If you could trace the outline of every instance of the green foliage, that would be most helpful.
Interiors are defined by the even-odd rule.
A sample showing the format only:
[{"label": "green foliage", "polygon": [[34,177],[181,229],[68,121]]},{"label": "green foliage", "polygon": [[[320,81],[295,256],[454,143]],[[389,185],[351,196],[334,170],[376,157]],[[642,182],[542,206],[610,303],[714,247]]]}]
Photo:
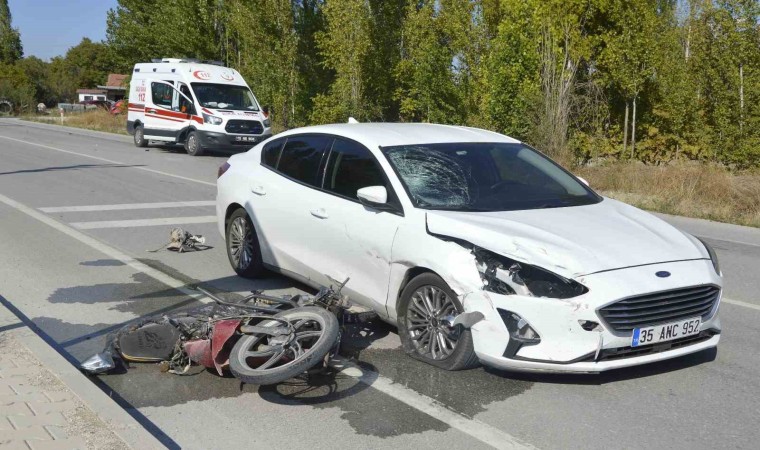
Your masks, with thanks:
[{"label": "green foliage", "polygon": [[[242,72],[262,104],[270,105],[276,129],[328,122],[344,122],[350,115],[362,121],[424,121],[485,127],[520,138],[570,163],[607,158],[628,159],[635,131],[635,157],[651,165],[677,160],[705,160],[740,168],[760,166],[760,3],[755,0],[179,0],[120,0],[108,17],[107,42],[95,43],[85,40],[63,56],[46,63],[34,58],[21,59],[5,1],[0,0],[0,59],[16,65],[4,65],[6,91],[12,86],[29,86],[35,97],[46,102],[72,99],[74,90],[102,83],[109,72],[128,73],[135,63],[161,57],[187,57],[220,60]],[[11,83],[19,67],[29,84]],[[632,105],[636,103],[635,128]]]},{"label": "green foliage", "polygon": [[526,139],[531,133],[532,120],[529,114],[538,99],[540,86],[539,70],[540,66],[538,47],[539,33],[534,25],[535,11],[527,2],[513,1],[504,13],[504,18],[498,27],[497,34],[492,43],[490,51],[485,60],[485,93],[482,107],[487,118],[486,123],[488,127],[511,135],[520,139]]},{"label": "green foliage", "polygon": [[34,87],[28,76],[20,66],[14,64],[0,63],[0,100],[10,101],[14,106],[15,112],[29,112],[34,106]]},{"label": "green foliage", "polygon": [[12,19],[7,0],[0,0],[0,63],[13,63],[20,59],[23,55],[23,50],[20,37],[18,30],[12,27]]},{"label": "green foliage", "polygon": [[317,43],[326,68],[334,71],[335,77],[328,91],[317,95],[314,101],[314,108],[311,118],[315,123],[344,121],[351,115],[359,120],[371,119],[378,114],[377,103],[366,95],[366,91],[369,61],[368,57],[372,43],[370,33],[371,13],[368,2],[364,0],[331,0],[323,6],[326,28],[316,35]]},{"label": "green foliage", "polygon": [[112,50],[120,67],[124,70],[131,68],[137,62],[147,62],[154,58],[171,57],[190,57],[202,59],[219,59],[225,61],[227,56],[224,2],[217,0],[175,0],[170,2],[159,0],[119,0],[117,8],[109,12],[107,22],[108,43]]}]

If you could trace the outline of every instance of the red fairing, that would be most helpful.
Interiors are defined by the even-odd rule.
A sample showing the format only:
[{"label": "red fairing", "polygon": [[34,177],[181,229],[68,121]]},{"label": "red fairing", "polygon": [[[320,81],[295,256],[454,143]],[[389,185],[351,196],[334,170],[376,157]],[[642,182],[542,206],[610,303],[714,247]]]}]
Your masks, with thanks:
[{"label": "red fairing", "polygon": [[207,339],[202,340],[196,340],[185,342],[183,345],[184,351],[187,353],[190,360],[205,367],[210,368],[215,367],[211,349],[211,340]]},{"label": "red fairing", "polygon": [[221,377],[223,374],[223,367],[229,364],[230,346],[224,346],[227,342],[235,333],[240,324],[241,320],[237,319],[229,319],[216,322],[213,332],[211,342],[211,352],[214,365]]}]

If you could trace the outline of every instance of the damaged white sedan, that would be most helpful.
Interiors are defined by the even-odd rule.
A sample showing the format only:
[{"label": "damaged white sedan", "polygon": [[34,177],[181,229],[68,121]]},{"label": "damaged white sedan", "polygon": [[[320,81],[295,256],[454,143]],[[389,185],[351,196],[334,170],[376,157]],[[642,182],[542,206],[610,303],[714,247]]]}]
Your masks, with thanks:
[{"label": "damaged white sedan", "polygon": [[217,206],[220,232],[225,236],[229,259],[237,274],[253,278],[270,269],[315,286],[351,277],[344,291],[354,302],[370,308],[397,327],[405,350],[411,356],[450,371],[483,364],[511,370],[567,372],[597,372],[669,359],[718,346],[720,335],[718,312],[723,282],[715,253],[703,242],[634,207],[596,194],[581,180],[535,150],[509,137],[479,129],[428,124],[339,124],[296,129],[278,135],[243,154],[233,156],[219,170]]}]

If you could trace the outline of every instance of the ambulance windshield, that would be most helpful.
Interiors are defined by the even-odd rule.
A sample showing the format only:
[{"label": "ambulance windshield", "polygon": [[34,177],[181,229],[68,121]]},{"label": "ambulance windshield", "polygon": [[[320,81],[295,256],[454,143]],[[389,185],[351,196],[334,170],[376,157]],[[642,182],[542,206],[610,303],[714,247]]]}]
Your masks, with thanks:
[{"label": "ambulance windshield", "polygon": [[223,84],[205,83],[191,83],[192,87],[199,102],[204,107],[218,109],[249,111],[259,111],[258,105],[249,88],[245,86]]}]

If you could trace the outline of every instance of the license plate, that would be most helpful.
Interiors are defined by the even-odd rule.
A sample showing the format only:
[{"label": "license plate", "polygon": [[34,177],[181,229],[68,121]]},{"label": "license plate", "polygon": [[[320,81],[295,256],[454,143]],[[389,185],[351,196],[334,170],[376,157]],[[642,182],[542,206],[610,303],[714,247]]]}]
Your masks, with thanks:
[{"label": "license plate", "polygon": [[235,139],[236,141],[241,142],[254,142],[256,141],[256,137],[236,136]]},{"label": "license plate", "polygon": [[633,330],[631,347],[635,347],[663,342],[698,334],[700,332],[701,318],[697,317],[676,322],[644,328],[637,328]]}]

